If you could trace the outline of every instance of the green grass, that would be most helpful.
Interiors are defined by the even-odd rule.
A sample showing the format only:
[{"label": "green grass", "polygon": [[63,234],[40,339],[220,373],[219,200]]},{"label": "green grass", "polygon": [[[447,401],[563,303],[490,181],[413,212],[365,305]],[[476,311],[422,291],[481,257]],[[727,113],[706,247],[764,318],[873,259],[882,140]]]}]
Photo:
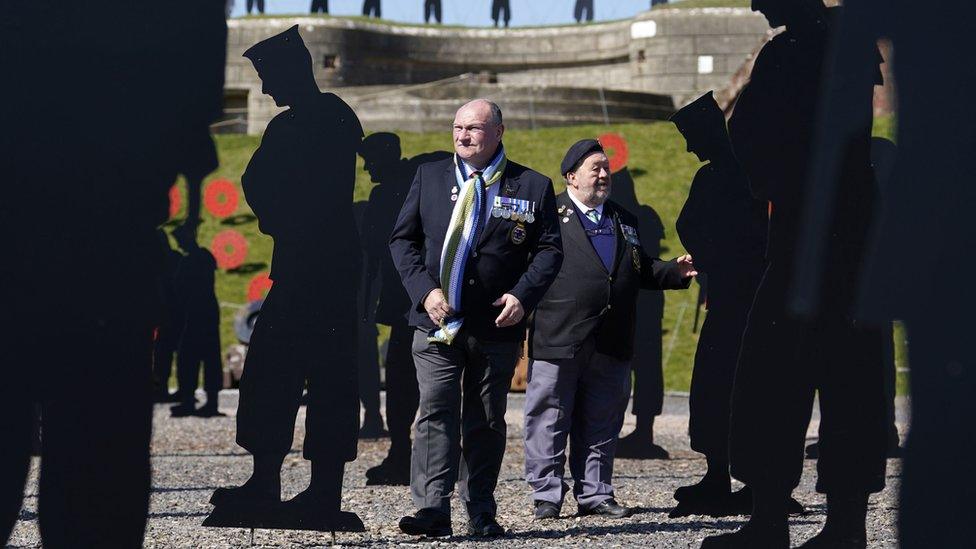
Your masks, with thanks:
[{"label": "green grass", "polygon": [[[629,144],[629,168],[634,177],[639,202],[652,206],[660,215],[665,227],[662,256],[669,258],[685,253],[674,230],[674,223],[686,197],[691,180],[700,164],[693,155],[686,153],[684,143],[672,124],[663,121],[644,124],[630,124],[607,127],[596,125],[530,130],[512,130],[506,133],[506,147],[512,159],[540,171],[553,179],[558,193],[565,189],[557,170],[565,150],[578,139],[597,136],[609,131],[621,134]],[[272,240],[259,232],[241,192],[241,202],[235,214],[244,223],[232,225],[214,218],[205,212],[200,232],[201,243],[208,244],[217,232],[231,228],[240,231],[247,239],[250,246],[245,268],[235,272],[219,271],[217,277],[217,296],[225,305],[246,303],[247,284],[257,272],[269,269]],[[665,365],[665,383],[668,390],[688,391],[691,370],[698,336],[691,333],[697,289],[693,287],[690,291],[665,292],[664,346],[665,354],[673,337],[674,345]],[[259,142],[259,138],[251,136],[217,136],[217,142],[221,166],[207,181],[224,177],[238,185],[246,164]],[[420,134],[400,132],[404,156],[413,156],[425,152],[451,149],[450,133],[444,132]],[[226,305],[222,310],[222,346],[236,341],[232,328],[234,309]],[[356,200],[367,200],[371,185],[360,160],[355,195]],[[892,121],[881,120],[876,126],[876,134],[891,136]],[[899,364],[904,366],[904,347],[899,345]],[[387,337],[383,329],[380,338]]]}]

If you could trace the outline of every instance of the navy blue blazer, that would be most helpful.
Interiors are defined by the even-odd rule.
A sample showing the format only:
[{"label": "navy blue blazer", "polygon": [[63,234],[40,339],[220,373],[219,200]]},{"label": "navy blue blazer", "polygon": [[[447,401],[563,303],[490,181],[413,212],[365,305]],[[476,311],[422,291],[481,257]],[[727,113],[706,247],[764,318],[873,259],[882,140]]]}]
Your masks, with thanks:
[{"label": "navy blue blazer", "polygon": [[[473,336],[492,341],[523,340],[526,332],[525,320],[541,299],[559,272],[562,261],[561,237],[557,219],[554,190],[550,179],[526,167],[509,160],[499,184],[499,195],[536,202],[535,222],[524,224],[526,235],[514,230],[518,223],[499,217],[490,217],[466,265],[461,305],[465,329]],[[410,325],[430,330],[435,328],[422,303],[432,289],[440,288],[440,255],[455,203],[450,199],[456,183],[454,157],[421,165],[408,192],[390,239],[390,248],[393,260],[412,303],[409,318]],[[527,313],[518,325],[498,329],[493,323],[502,309],[491,304],[507,292],[520,300]],[[490,215],[492,204],[486,204],[486,215]]]}]

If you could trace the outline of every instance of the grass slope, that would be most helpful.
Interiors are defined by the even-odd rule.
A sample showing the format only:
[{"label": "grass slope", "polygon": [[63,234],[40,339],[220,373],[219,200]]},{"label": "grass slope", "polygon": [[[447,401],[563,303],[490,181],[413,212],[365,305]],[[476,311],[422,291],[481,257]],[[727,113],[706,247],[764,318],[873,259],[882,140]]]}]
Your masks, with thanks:
[{"label": "grass slope", "polygon": [[[557,193],[564,189],[558,166],[566,149],[578,139],[597,136],[607,132],[616,132],[625,138],[629,146],[629,168],[634,177],[637,196],[641,203],[650,205],[659,213],[665,227],[662,256],[668,258],[685,253],[674,230],[674,223],[686,197],[692,177],[700,165],[696,158],[685,151],[684,141],[669,122],[607,126],[596,125],[530,130],[512,130],[506,133],[506,147],[512,159],[540,171],[553,179]],[[219,220],[205,212],[200,232],[201,243],[208,245],[217,232],[228,229],[240,231],[248,240],[250,251],[243,267],[233,271],[220,271],[217,275],[217,294],[223,305],[221,333],[223,347],[236,341],[232,326],[235,304],[245,304],[248,283],[256,274],[269,268],[272,240],[258,231],[256,222],[241,194],[238,209],[230,218]],[[697,287],[689,291],[667,292],[664,322],[665,383],[668,390],[688,391],[697,338],[692,332]],[[232,181],[240,192],[240,177],[260,138],[252,136],[217,136],[220,168],[206,180],[222,178]],[[450,133],[442,132],[432,134],[400,133],[404,156],[410,157],[425,152],[451,149]],[[355,196],[356,201],[367,199],[372,185],[360,159]],[[883,118],[876,126],[875,133],[891,136],[891,121]],[[899,359],[903,364],[904,348],[899,345]],[[183,214],[181,211],[170,224],[170,229]],[[385,337],[385,331],[381,331],[381,342]]]}]

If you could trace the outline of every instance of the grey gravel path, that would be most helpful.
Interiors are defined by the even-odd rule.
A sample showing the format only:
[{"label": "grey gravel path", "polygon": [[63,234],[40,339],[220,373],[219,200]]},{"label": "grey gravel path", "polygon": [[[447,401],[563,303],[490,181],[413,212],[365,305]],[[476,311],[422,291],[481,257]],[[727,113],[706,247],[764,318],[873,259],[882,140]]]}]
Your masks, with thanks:
[{"label": "grey gravel path", "polygon": [[[671,394],[656,427],[658,441],[673,454],[670,461],[617,460],[615,484],[619,501],[640,510],[629,519],[611,520],[598,517],[575,518],[575,504],[567,500],[563,507],[564,519],[539,524],[532,521],[527,487],[522,478],[521,395],[510,396],[508,446],[497,491],[500,523],[512,531],[508,537],[488,542],[457,536],[447,541],[421,541],[402,535],[395,526],[399,517],[412,511],[407,487],[365,487],[365,470],[381,461],[388,447],[388,439],[360,441],[358,459],[347,467],[343,499],[345,509],[357,511],[369,531],[364,534],[337,534],[336,544],[350,546],[442,546],[446,545],[507,547],[626,547],[697,548],[703,536],[736,528],[744,521],[743,516],[717,520],[703,517],[668,520],[667,513],[674,503],[670,496],[676,487],[696,481],[704,470],[704,460],[689,448],[687,438],[687,397]],[[214,487],[238,484],[248,477],[251,459],[234,443],[236,393],[226,390],[221,397],[221,407],[228,417],[209,419],[191,418],[171,419],[166,406],[158,405],[155,411],[153,445],[153,492],[145,543],[147,547],[248,547],[251,532],[241,529],[215,529],[199,526],[211,509],[208,499]],[[870,547],[896,547],[897,490],[900,473],[900,461],[888,460],[888,489],[872,497],[868,520]],[[816,534],[824,519],[824,498],[814,492],[815,462],[807,460],[801,485],[794,495],[809,508],[809,514],[791,520],[794,544]],[[9,542],[14,547],[39,547],[36,498],[38,461],[34,460],[21,517]],[[333,544],[330,534],[257,530],[253,540],[257,547],[324,547]],[[310,470],[297,449],[286,458],[283,474],[283,495],[287,498],[304,488]],[[464,532],[464,512],[459,500],[454,508],[454,531]],[[899,400],[899,429],[905,432],[907,404]],[[296,441],[302,440],[303,416],[296,425]],[[625,432],[634,428],[629,414]],[[816,433],[816,415],[809,434]]]}]

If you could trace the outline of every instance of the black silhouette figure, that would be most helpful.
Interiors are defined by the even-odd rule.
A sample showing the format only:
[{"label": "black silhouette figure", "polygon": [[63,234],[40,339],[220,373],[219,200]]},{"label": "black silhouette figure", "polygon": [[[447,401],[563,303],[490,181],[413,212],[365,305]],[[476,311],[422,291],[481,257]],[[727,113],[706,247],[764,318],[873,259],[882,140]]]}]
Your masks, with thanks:
[{"label": "black silhouette figure", "polygon": [[[357,349],[359,398],[363,411],[363,420],[359,434],[360,438],[368,439],[381,438],[388,435],[380,409],[380,366],[377,345],[378,332],[375,322],[375,311],[379,288],[374,279],[368,278],[364,271],[360,281],[357,317],[361,320],[358,332],[358,351]],[[368,201],[356,201],[353,206],[358,234],[364,235],[363,227]],[[365,259],[365,240],[362,240],[361,257]]]},{"label": "black silhouette figure", "polygon": [[432,14],[438,24],[442,23],[442,4],[441,0],[425,0],[424,7],[424,17],[425,23],[429,23]]},{"label": "black silhouette figure", "polygon": [[[279,106],[289,107],[271,121],[241,180],[247,200],[259,221],[259,229],[275,239],[270,275],[275,282],[265,301],[251,338],[240,388],[236,442],[253,455],[254,471],[242,487],[217,489],[211,500],[217,507],[204,525],[272,527],[341,531],[363,530],[356,514],[339,511],[344,464],[356,458],[359,422],[356,349],[357,331],[356,305],[360,266],[359,240],[352,209],[356,153],[362,140],[362,128],[354,112],[337,95],[320,92],[313,78],[311,56],[295,26],[255,45],[245,52],[263,81],[263,88]],[[280,470],[284,458],[291,448],[296,416],[305,386],[308,390],[304,455],[311,463],[311,481],[307,489],[282,505],[280,501]]]},{"label": "black silhouette figure", "polygon": [[364,0],[362,12],[362,16],[372,16],[377,18],[381,18],[381,0]]},{"label": "black silhouette figure", "polygon": [[[223,415],[218,410],[218,395],[223,382],[219,328],[220,315],[218,302],[214,287],[215,281],[216,260],[210,251],[199,246],[191,233],[174,231],[179,245],[185,253],[178,266],[175,276],[175,289],[180,309],[183,313],[177,356],[177,373],[181,398],[180,403],[170,410],[174,418],[192,415],[211,417]],[[203,366],[204,385],[207,401],[198,411],[195,406],[195,395],[201,362]]]},{"label": "black silhouette figure", "polygon": [[[848,152],[849,137],[858,131],[868,114],[851,112],[850,99],[873,81],[877,72],[869,61],[875,54],[874,46],[879,37],[890,38],[898,59],[893,68],[897,85],[898,163],[890,187],[885,190],[883,209],[868,258],[858,303],[862,319],[884,326],[890,318],[902,318],[908,331],[912,420],[905,451],[901,490],[899,537],[904,548],[965,546],[971,543],[971,526],[976,519],[976,479],[967,469],[976,450],[976,426],[969,418],[976,416],[976,379],[970,331],[974,297],[969,281],[976,275],[976,263],[969,251],[976,245],[971,212],[976,190],[964,161],[976,148],[972,125],[976,113],[966,91],[976,85],[976,65],[959,62],[958,55],[971,40],[976,4],[958,1],[918,13],[910,3],[869,0],[849,5],[849,16],[840,31],[835,73],[822,117],[825,130],[817,147],[817,194],[811,202],[809,231],[800,255],[801,268],[824,255],[828,227],[822,220],[832,218],[842,182],[835,176]],[[818,276],[813,280],[798,280],[795,302],[803,312],[820,305],[827,282]],[[944,265],[951,267],[950,279],[932,278]],[[916,268],[904,268],[907,250]]]},{"label": "black silhouette figure", "polygon": [[256,7],[257,13],[261,14],[265,14],[265,0],[246,0],[246,10],[248,15],[252,14],[252,10]]},{"label": "black silhouette figure", "polygon": [[[593,22],[594,16],[593,12],[594,6],[594,0],[576,0],[574,11],[574,16],[578,24],[584,20],[584,19],[589,22]],[[583,15],[585,10],[585,16]]]},{"label": "black silhouette figure", "polygon": [[[786,31],[769,42],[759,53],[749,84],[742,92],[729,124],[732,145],[755,196],[772,202],[767,253],[767,267],[752,307],[743,341],[733,389],[730,428],[730,458],[732,475],[752,488],[754,501],[751,521],[737,532],[705,539],[702,547],[762,546],[789,547],[787,504],[790,492],[798,484],[802,468],[803,445],[815,391],[819,393],[821,416],[817,490],[828,494],[828,525],[809,547],[835,546],[841,543],[864,546],[868,494],[882,490],[885,483],[885,443],[881,331],[854,322],[850,313],[860,277],[860,268],[877,193],[870,163],[870,123],[861,127],[844,162],[844,196],[831,222],[829,251],[819,269],[832,290],[816,316],[802,321],[789,314],[787,301],[794,275],[794,253],[800,229],[829,29],[828,13],[819,0],[754,3],[774,27],[786,24]],[[858,110],[866,109],[870,122],[872,81],[857,95]]]},{"label": "black silhouette figure", "polygon": [[509,0],[492,0],[491,16],[495,27],[499,27],[499,22],[503,20],[505,28],[508,28],[511,17],[511,9]]},{"label": "black silhouette figure", "polygon": [[156,330],[153,351],[153,368],[154,402],[178,402],[182,398],[178,392],[170,394],[168,384],[172,373],[173,361],[179,342],[181,325],[184,315],[176,294],[175,282],[176,272],[183,255],[170,246],[169,239],[165,231],[157,229],[157,237],[163,256],[162,269],[157,278],[157,285],[162,307],[159,324]]},{"label": "black silhouette figure", "polygon": [[[662,413],[664,398],[664,387],[662,346],[663,320],[665,299],[662,291],[648,291],[638,293],[638,300],[635,332],[641,336],[635,339],[632,363],[634,379],[632,413],[636,416],[636,426],[634,431],[618,441],[616,456],[621,458],[644,459],[668,459],[670,454],[662,447],[654,443],[653,431],[655,418]],[[661,243],[665,235],[664,225],[657,213],[651,206],[640,204],[637,197],[633,177],[626,167],[613,174],[613,200],[638,218],[638,230],[642,247],[649,257],[659,257],[667,250],[662,250]]]},{"label": "black silhouette figure", "polygon": [[[31,428],[38,403],[43,417],[38,523],[44,547],[141,547],[144,538],[151,480],[149,453],[152,406],[152,334],[160,319],[161,306],[155,283],[163,271],[164,256],[155,229],[168,218],[168,192],[186,162],[183,145],[219,117],[222,98],[226,33],[223,2],[178,1],[169,3],[75,3],[19,2],[5,5],[0,24],[0,71],[18,77],[19,86],[4,86],[0,108],[4,197],[0,204],[0,230],[11,236],[0,264],[0,301],[5,305],[0,344],[4,352],[0,390],[0,543],[6,544],[21,507],[32,442]],[[65,96],[60,79],[86,83]],[[37,41],[38,20],[54,34]],[[65,51],[85,62],[62,63]]]},{"label": "black silhouette figure", "polygon": [[748,182],[732,152],[723,113],[709,92],[672,115],[671,119],[685,138],[688,150],[707,163],[698,170],[691,185],[688,198],[677,220],[676,227],[683,246],[695,259],[696,267],[707,274],[707,315],[699,338],[691,384],[689,430],[692,449],[705,455],[708,467],[705,477],[697,484],[679,488],[673,496],[679,503],[671,514],[672,518],[696,514],[720,516],[749,512],[751,505],[751,496],[746,488],[732,495],[728,460],[729,406],[739,349],[751,304],[763,272],[768,218],[767,204],[751,196]]},{"label": "black silhouette figure", "polygon": [[314,14],[315,13],[320,13],[329,14],[329,5],[328,0],[312,0],[311,5],[310,12]]},{"label": "black silhouette figure", "polygon": [[360,153],[364,160],[364,168],[377,185],[372,189],[363,224],[362,239],[366,254],[366,282],[369,286],[378,276],[380,284],[379,298],[375,306],[375,322],[389,326],[390,332],[385,360],[386,380],[386,414],[391,443],[390,449],[384,461],[366,472],[367,485],[408,485],[410,481],[411,430],[417,411],[419,396],[416,372],[411,352],[413,333],[406,318],[410,308],[410,299],[403,286],[390,254],[388,244],[391,233],[419,164],[450,158],[450,153],[440,152],[421,155],[409,160],[401,158],[400,138],[395,134],[382,132],[372,134],[365,139]]}]

